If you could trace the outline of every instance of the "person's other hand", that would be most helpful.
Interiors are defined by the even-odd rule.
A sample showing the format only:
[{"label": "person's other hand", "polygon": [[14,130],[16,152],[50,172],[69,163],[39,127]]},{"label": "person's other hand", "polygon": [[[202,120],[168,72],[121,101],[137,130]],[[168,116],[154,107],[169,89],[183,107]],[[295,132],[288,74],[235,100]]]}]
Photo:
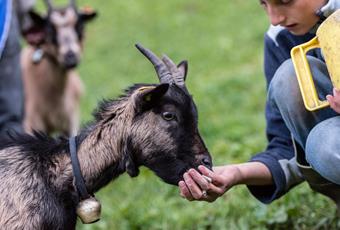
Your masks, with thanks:
[{"label": "person's other hand", "polygon": [[[197,200],[201,200],[209,202],[213,202],[227,191],[234,185],[237,184],[239,171],[238,167],[231,165],[226,166],[214,167],[212,171],[207,168],[203,166],[199,166],[198,169],[200,173],[194,169],[191,169],[182,176],[184,180],[179,182],[180,195],[184,198],[190,201]],[[204,176],[208,177],[207,180]],[[210,182],[209,177],[211,180]]]},{"label": "person's other hand", "polygon": [[340,113],[340,90],[335,88],[333,88],[333,95],[328,95],[326,96],[327,100],[329,103],[331,108],[338,113]]}]

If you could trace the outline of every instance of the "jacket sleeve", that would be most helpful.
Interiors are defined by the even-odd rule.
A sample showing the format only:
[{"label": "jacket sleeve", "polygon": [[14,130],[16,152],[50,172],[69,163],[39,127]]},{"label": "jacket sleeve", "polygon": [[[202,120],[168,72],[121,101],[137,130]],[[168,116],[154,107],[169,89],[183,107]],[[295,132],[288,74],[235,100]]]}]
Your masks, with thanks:
[{"label": "jacket sleeve", "polygon": [[324,17],[328,17],[329,16],[334,12],[339,9],[340,9],[340,1],[338,0],[329,0],[326,5],[321,8],[320,10]]},{"label": "jacket sleeve", "polygon": [[[269,186],[248,186],[251,193],[259,200],[264,203],[269,203],[285,194],[294,186],[303,180],[300,172],[297,167],[295,159],[294,148],[291,137],[291,135],[282,118],[277,108],[272,106],[267,100],[265,109],[266,121],[266,130],[268,142],[266,150],[252,157],[250,161],[260,162],[266,165],[272,174],[273,180],[273,185]],[[290,57],[289,53],[290,49],[288,49],[288,53],[286,53],[270,38],[266,35],[265,39],[264,68],[268,89],[268,87],[276,71],[282,63]]]}]

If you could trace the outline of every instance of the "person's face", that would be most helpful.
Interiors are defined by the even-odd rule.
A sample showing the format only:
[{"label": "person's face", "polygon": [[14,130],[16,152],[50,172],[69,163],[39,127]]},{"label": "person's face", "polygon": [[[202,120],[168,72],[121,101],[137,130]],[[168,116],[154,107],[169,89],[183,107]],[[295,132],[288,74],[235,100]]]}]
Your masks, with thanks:
[{"label": "person's face", "polygon": [[269,18],[272,25],[279,25],[284,27],[288,30],[293,34],[297,35],[301,35],[305,34],[317,23],[319,19],[316,15],[316,11],[326,4],[327,0],[260,0],[260,3],[263,7],[268,15]]}]

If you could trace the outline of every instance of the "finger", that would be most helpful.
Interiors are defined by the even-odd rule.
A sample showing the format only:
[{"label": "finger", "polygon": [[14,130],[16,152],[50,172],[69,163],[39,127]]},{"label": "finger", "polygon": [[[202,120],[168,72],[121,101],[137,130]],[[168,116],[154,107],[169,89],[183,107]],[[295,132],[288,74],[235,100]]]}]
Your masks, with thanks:
[{"label": "finger", "polygon": [[209,182],[198,172],[194,169],[190,169],[188,172],[189,174],[196,183],[202,190],[208,190],[209,188]]},{"label": "finger", "polygon": [[190,201],[192,201],[194,199],[191,194],[184,181],[180,181],[178,184],[180,191],[180,195],[184,198]]},{"label": "finger", "polygon": [[213,176],[214,172],[209,169],[206,167],[202,165],[200,165],[199,167],[198,165],[198,169],[202,174],[203,175],[210,177]]},{"label": "finger", "polygon": [[327,95],[326,97],[327,99],[327,96],[330,96],[333,100],[334,102],[338,102],[340,99],[340,90],[339,90],[335,88],[333,88],[333,95]]},{"label": "finger", "polygon": [[[334,96],[330,95],[327,95],[326,98],[329,103],[331,108],[335,111],[339,113],[340,113],[340,102],[336,101]],[[340,96],[340,95],[338,96],[339,98]]]},{"label": "finger", "polygon": [[192,177],[191,177],[189,173],[184,173],[183,177],[184,179],[184,181],[191,194],[194,199],[198,199],[202,197],[203,194],[201,189],[200,188],[196,183]]},{"label": "finger", "polygon": [[331,104],[334,104],[334,97],[331,95],[327,95],[326,97],[327,101]]},{"label": "finger", "polygon": [[202,176],[208,183],[212,183],[212,179],[210,177],[203,175]]},{"label": "finger", "polygon": [[210,186],[209,190],[206,191],[206,195],[201,197],[199,200],[207,201],[208,202],[212,202],[214,201],[222,195],[224,194],[224,190],[223,189],[212,184],[210,184]]},{"label": "finger", "polygon": [[209,177],[211,181],[211,183],[209,183],[209,188],[207,189],[208,193],[209,194],[210,194],[213,196],[219,196],[225,193],[225,186],[224,182],[221,177],[221,176],[212,171],[204,166],[199,166],[199,169],[202,174],[203,175]]},{"label": "finger", "polygon": [[[332,98],[335,103],[339,104],[340,102],[340,90],[335,88],[333,88],[333,94]],[[327,94],[326,98],[328,96]]]},{"label": "finger", "polygon": [[333,97],[332,99],[332,103],[334,107],[339,108],[340,104],[340,99],[338,98]]},{"label": "finger", "polygon": [[208,191],[208,195],[213,196],[213,197],[216,196],[221,196],[224,192],[224,190],[220,187],[213,184],[210,184],[209,187]]},{"label": "finger", "polygon": [[198,168],[201,173],[206,176],[210,178],[211,179],[211,183],[212,183],[218,186],[223,185],[223,182],[221,177],[217,174],[206,167],[202,165],[201,164]]}]

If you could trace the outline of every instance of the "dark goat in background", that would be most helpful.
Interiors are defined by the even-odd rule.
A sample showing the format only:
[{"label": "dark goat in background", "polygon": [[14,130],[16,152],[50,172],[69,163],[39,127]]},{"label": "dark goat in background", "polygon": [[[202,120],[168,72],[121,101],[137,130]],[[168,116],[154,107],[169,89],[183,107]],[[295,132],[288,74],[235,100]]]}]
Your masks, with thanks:
[{"label": "dark goat in background", "polygon": [[57,132],[67,134],[75,134],[79,125],[79,107],[80,99],[83,93],[83,85],[78,74],[74,69],[80,61],[85,23],[93,19],[97,13],[89,9],[81,11],[78,11],[74,1],[64,8],[57,8],[53,7],[50,1],[47,1],[48,12],[45,18],[33,11],[29,12],[32,22],[32,26],[23,34],[29,45],[23,50],[21,59],[23,80],[25,92],[25,112],[24,127],[27,132],[32,132],[32,130],[37,130],[49,133]]},{"label": "dark goat in background", "polygon": [[[211,157],[198,131],[198,120],[196,107],[184,83],[187,70],[187,62],[182,62],[177,66],[166,56],[161,60],[150,51],[137,45],[140,50],[154,65],[160,80],[160,84],[140,84],[130,87],[123,96],[116,100],[110,100],[102,102],[94,113],[95,121],[76,136],[77,150],[81,171],[88,191],[91,195],[107,184],[122,173],[126,172],[131,176],[138,176],[140,166],[145,166],[152,170],[166,183],[177,185],[186,170],[202,164],[210,168],[212,167]],[[69,147],[69,140],[65,138],[54,139],[37,133],[33,136],[25,135],[13,136],[9,142],[1,141],[0,160],[0,226],[4,229],[74,229],[76,222],[76,207],[80,199],[74,183],[74,176],[71,164]]]}]

